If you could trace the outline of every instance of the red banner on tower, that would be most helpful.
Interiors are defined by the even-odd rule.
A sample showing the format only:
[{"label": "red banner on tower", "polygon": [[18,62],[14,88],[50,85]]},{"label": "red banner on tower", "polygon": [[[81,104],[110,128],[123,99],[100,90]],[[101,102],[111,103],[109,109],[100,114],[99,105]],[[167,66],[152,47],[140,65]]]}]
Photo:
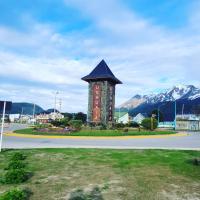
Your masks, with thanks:
[{"label": "red banner on tower", "polygon": [[96,122],[100,122],[101,118],[101,86],[98,84],[94,84],[93,89],[93,119],[92,121]]},{"label": "red banner on tower", "polygon": [[109,88],[109,116],[108,121],[112,122],[113,120],[113,88],[111,85]]}]

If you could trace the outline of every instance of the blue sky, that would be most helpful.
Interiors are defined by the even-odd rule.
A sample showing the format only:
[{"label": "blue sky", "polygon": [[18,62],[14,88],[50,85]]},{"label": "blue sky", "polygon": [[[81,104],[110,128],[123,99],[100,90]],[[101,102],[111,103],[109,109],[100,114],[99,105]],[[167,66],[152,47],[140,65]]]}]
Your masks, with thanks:
[{"label": "blue sky", "polygon": [[101,59],[105,59],[113,72],[125,84],[117,86],[116,104],[118,105],[138,93],[146,94],[163,90],[177,84],[193,84],[199,87],[200,61],[200,16],[199,12],[200,4],[198,0],[102,0],[38,0],[32,1],[0,0],[0,82],[1,86],[0,90],[2,98],[14,101],[34,102],[46,108],[53,107],[53,93],[58,90],[63,103],[62,107],[63,111],[87,111],[87,84],[81,81],[81,77],[89,73],[98,63]]}]

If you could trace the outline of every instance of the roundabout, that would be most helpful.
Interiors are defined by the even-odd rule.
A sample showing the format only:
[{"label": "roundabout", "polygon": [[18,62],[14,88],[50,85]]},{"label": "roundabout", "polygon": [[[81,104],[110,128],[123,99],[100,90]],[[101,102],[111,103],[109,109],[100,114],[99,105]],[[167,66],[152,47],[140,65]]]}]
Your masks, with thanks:
[{"label": "roundabout", "polygon": [[96,137],[92,136],[59,136],[37,135],[23,134],[13,133],[13,131],[21,129],[25,129],[28,127],[27,125],[13,124],[5,129],[5,133],[3,137],[3,148],[16,149],[44,148],[91,148],[114,149],[167,149],[196,150],[200,150],[200,132],[182,132],[174,134],[158,135],[149,135],[129,136],[99,137],[101,136]]},{"label": "roundabout", "polygon": [[147,136],[135,136],[113,137],[86,137],[80,136],[82,137],[74,136],[41,136],[27,135],[11,133],[4,134],[3,148],[16,149],[44,148],[91,148],[114,149],[163,149],[186,150],[200,150],[200,133],[180,133],[172,135],[167,135],[159,136],[161,135]]}]

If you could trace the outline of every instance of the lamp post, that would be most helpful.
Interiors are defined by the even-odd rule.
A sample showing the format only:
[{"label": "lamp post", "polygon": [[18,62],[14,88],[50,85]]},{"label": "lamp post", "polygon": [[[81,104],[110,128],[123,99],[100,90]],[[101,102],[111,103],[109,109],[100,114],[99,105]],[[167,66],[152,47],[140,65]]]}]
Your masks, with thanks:
[{"label": "lamp post", "polygon": [[33,124],[35,124],[35,120],[34,122],[35,118],[35,102],[33,105]]},{"label": "lamp post", "polygon": [[5,115],[6,105],[6,101],[4,101],[3,108],[3,113],[1,121],[1,131],[0,144],[0,153],[2,149],[3,132],[4,126]]},{"label": "lamp post", "polygon": [[159,123],[160,119],[159,121],[160,115],[160,109],[159,108],[161,107],[158,107],[157,111],[158,111],[157,115],[158,113],[158,119],[157,120],[159,126]]},{"label": "lamp post", "polygon": [[60,93],[57,91],[55,92],[54,105],[54,119],[55,121],[55,117],[56,107],[56,101],[57,95]]}]

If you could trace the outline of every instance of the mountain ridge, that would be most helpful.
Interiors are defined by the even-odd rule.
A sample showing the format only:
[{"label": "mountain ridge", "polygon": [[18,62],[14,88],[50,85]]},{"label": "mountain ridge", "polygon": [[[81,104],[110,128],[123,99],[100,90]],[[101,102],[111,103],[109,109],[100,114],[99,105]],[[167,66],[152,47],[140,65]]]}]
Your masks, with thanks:
[{"label": "mountain ridge", "polygon": [[200,114],[200,88],[198,88],[192,85],[177,85],[165,91],[157,94],[143,95],[136,94],[130,99],[121,105],[118,109],[125,110],[123,109],[128,110],[130,115],[133,116],[137,115],[139,113],[145,113],[150,116],[152,111],[155,110],[160,109],[164,115],[164,120],[168,121],[172,121],[174,120],[175,112],[175,107],[174,103],[176,100],[177,107],[177,111],[176,109],[177,114],[182,114],[183,111],[185,115],[186,114]]},{"label": "mountain ridge", "polygon": [[192,85],[178,85],[176,86],[175,86],[165,92],[163,92],[156,94],[143,95],[137,94],[135,95],[130,99],[119,106],[118,108],[126,108],[131,109],[140,105],[138,102],[137,106],[135,103],[134,105],[134,101],[138,101],[142,103],[153,103],[151,104],[162,102],[173,101],[181,99],[184,99],[193,100],[197,98],[200,98],[200,88],[198,88]]}]

